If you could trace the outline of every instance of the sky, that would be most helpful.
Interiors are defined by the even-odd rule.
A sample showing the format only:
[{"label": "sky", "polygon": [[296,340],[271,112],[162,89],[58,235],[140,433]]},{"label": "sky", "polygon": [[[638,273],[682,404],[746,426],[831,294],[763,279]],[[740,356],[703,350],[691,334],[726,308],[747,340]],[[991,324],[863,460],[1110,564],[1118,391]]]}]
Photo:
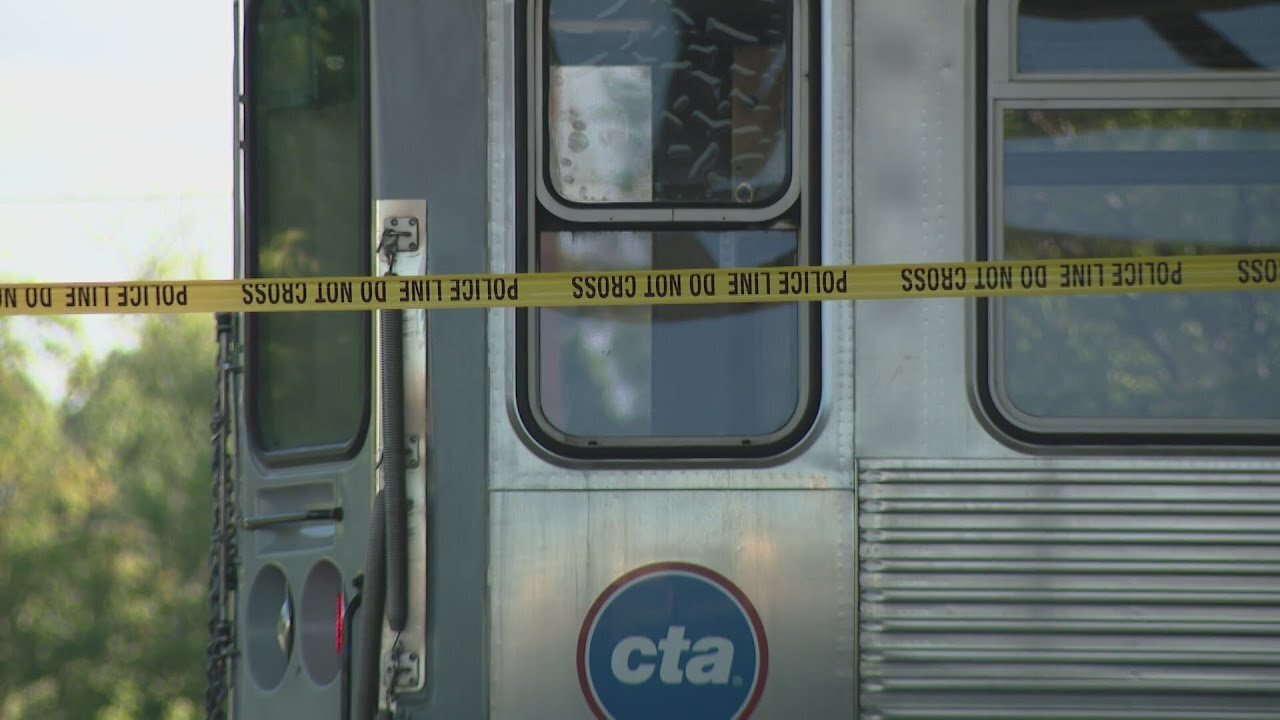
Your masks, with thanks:
[{"label": "sky", "polygon": [[[233,12],[231,0],[0,0],[0,263],[0,282],[118,281],[143,277],[232,277],[232,90]],[[99,317],[80,319],[81,332],[70,339],[74,351],[98,356],[133,343],[137,318]],[[62,393],[61,367],[39,362],[41,386],[55,399]],[[38,347],[51,330],[26,321],[17,324],[21,338]]]}]

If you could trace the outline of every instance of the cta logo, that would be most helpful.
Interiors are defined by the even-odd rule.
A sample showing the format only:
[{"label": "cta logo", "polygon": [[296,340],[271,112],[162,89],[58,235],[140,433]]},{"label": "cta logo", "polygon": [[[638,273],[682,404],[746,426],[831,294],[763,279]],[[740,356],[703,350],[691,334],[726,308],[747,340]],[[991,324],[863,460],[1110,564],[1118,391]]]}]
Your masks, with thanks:
[{"label": "cta logo", "polygon": [[768,670],[768,647],[761,619],[744,593],[728,579],[702,566],[671,562],[643,566],[619,578],[599,596],[586,615],[578,639],[577,666],[580,684],[591,711],[602,720],[633,720],[661,718],[668,720],[735,720],[749,718],[763,692]]}]

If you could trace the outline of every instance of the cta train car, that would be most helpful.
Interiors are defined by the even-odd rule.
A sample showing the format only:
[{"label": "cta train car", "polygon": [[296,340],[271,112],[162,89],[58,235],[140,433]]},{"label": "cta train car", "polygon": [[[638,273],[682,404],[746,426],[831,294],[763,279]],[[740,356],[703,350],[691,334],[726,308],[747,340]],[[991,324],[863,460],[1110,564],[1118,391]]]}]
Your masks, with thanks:
[{"label": "cta train car", "polygon": [[[863,718],[867,720],[1120,719],[1274,720],[1280,713],[1280,295],[1256,292],[690,305],[663,302],[693,288],[662,273],[629,283],[601,271],[727,268],[741,287],[822,278],[821,265],[1113,257],[1070,278],[1084,285],[1118,272],[1138,287],[1170,271],[1160,257],[1280,249],[1280,3],[1276,0],[247,0],[236,8],[237,262],[241,278],[574,271],[584,296],[652,299],[647,304],[605,307],[242,314],[222,317],[209,708],[216,717],[587,719]],[[348,286],[310,283],[270,288],[316,300],[341,299]],[[1016,279],[994,264],[967,279],[996,287]],[[508,291],[492,280],[449,291],[494,295]]]}]

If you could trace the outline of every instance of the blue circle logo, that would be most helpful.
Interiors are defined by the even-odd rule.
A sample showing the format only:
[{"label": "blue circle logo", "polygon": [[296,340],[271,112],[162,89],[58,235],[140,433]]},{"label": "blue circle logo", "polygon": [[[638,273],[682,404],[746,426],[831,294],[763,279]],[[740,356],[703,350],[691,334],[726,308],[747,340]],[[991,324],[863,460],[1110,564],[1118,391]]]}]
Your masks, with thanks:
[{"label": "blue circle logo", "polygon": [[591,711],[602,720],[633,720],[661,718],[672,720],[738,720],[747,718],[756,707],[764,688],[768,667],[768,645],[760,617],[744,593],[728,579],[706,568],[686,563],[670,562],[643,566],[617,579],[597,598],[584,619],[577,646],[577,666],[580,685]]}]

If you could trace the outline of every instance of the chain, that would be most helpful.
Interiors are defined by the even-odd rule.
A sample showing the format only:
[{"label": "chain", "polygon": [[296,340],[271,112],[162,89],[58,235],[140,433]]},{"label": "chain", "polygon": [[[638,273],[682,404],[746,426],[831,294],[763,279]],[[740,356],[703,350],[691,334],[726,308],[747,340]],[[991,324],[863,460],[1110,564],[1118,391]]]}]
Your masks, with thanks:
[{"label": "chain", "polygon": [[217,313],[216,318],[217,359],[213,418],[211,422],[211,461],[212,529],[209,562],[209,642],[207,647],[205,709],[207,720],[226,720],[228,713],[227,703],[230,685],[230,661],[235,652],[235,643],[233,619],[238,563],[236,536],[236,501],[232,449],[233,375],[240,370],[231,313]]}]

